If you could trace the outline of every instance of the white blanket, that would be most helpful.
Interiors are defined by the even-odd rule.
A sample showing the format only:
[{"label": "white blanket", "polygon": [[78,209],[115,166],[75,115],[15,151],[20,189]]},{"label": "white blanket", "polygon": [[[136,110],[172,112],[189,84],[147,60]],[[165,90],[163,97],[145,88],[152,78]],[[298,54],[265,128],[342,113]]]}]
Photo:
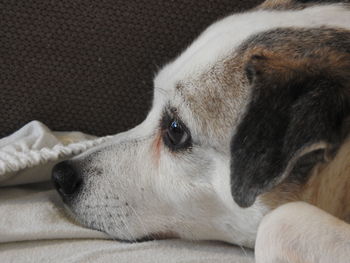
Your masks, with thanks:
[{"label": "white blanket", "polygon": [[181,240],[167,240],[138,243],[122,243],[110,240],[103,233],[85,228],[74,222],[65,214],[61,200],[57,194],[51,187],[50,181],[51,168],[59,161],[69,158],[109,139],[109,137],[98,138],[78,132],[53,132],[40,122],[34,120],[15,133],[5,138],[0,139],[0,262],[119,262],[168,262],[229,262],[246,263],[254,261],[252,251],[230,245],[217,242],[192,242]]}]

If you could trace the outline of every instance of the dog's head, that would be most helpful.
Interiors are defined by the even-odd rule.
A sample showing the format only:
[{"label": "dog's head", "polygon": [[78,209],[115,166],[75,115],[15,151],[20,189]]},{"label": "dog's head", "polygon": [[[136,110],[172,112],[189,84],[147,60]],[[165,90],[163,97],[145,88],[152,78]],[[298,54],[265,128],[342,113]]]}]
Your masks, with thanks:
[{"label": "dog's head", "polygon": [[[310,170],[319,162],[325,161],[332,157],[349,131],[348,119],[350,110],[349,69],[350,33],[344,29],[321,28],[328,16],[339,15],[333,19],[335,25],[342,26],[344,6],[330,5],[299,10],[274,12],[260,9],[255,11],[231,16],[211,26],[176,60],[163,68],[155,78],[153,107],[145,121],[134,129],[117,135],[106,143],[72,159],[56,165],[53,172],[53,180],[64,201],[79,221],[90,227],[104,231],[116,239],[131,240],[167,235],[193,239],[214,239],[252,246],[259,221],[268,208],[259,197],[287,180],[301,185],[307,180]],[[311,18],[313,22],[312,27],[307,28]],[[277,28],[282,23],[284,28]]]}]

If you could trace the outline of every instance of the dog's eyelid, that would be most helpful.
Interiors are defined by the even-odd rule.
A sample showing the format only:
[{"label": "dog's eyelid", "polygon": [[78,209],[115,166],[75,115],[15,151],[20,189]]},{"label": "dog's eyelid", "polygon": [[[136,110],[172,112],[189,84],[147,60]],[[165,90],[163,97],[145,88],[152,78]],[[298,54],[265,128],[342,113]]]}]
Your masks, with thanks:
[{"label": "dog's eyelid", "polygon": [[175,111],[172,111],[170,108],[169,111],[170,111],[169,113],[166,109],[165,111],[162,118],[162,128],[167,128],[170,123],[170,122],[174,121],[178,122],[181,126],[186,132],[190,133],[190,131],[188,127],[184,122],[180,116],[179,118],[179,116],[176,108],[173,109],[176,109]]},{"label": "dog's eyelid", "polygon": [[178,108],[169,104],[164,108],[161,120],[161,129],[163,130],[167,128],[171,121],[175,120],[176,121],[180,123],[185,130],[186,131],[191,134],[191,130],[189,127],[183,120],[179,115],[179,113]]}]

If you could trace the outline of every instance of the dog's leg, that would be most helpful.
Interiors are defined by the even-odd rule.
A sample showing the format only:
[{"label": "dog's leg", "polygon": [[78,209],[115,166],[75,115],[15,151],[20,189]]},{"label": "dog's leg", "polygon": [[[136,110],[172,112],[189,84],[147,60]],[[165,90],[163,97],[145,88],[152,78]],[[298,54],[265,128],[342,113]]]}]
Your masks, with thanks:
[{"label": "dog's leg", "polygon": [[293,202],[281,206],[264,217],[259,227],[257,237],[255,248],[256,263],[336,263],[343,263],[350,262],[350,225],[318,208],[309,204],[302,202]]}]

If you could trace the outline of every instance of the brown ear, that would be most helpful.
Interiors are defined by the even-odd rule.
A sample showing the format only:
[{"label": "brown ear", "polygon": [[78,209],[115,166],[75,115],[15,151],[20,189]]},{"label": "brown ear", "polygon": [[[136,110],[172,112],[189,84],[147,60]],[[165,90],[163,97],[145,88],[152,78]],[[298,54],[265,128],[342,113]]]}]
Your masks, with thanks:
[{"label": "brown ear", "polygon": [[245,115],[232,139],[231,146],[231,189],[234,200],[242,207],[247,207],[253,204],[258,195],[269,190],[287,178],[293,176],[299,181],[306,180],[309,173],[316,163],[324,160],[325,153],[334,152],[349,133],[349,128],[346,123],[350,115],[350,54],[341,54],[327,50],[320,50],[301,58],[291,58],[262,49],[255,50],[246,63],[246,72],[252,87],[251,97]]}]

